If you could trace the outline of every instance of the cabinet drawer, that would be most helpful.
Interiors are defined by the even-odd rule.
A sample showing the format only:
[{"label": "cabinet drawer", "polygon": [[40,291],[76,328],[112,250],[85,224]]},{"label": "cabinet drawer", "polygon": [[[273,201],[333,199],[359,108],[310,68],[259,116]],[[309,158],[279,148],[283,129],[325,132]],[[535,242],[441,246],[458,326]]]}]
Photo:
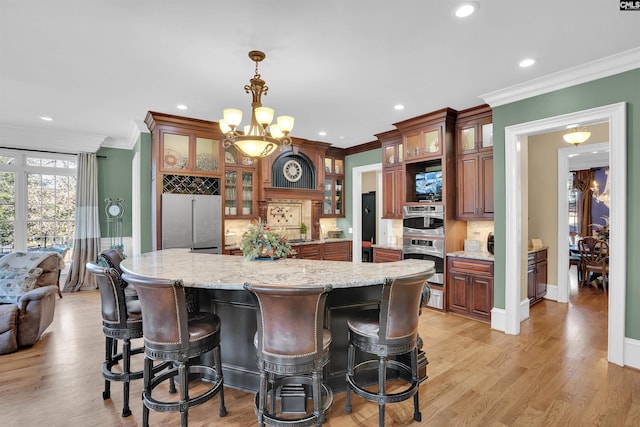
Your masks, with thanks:
[{"label": "cabinet drawer", "polygon": [[474,273],[484,273],[493,276],[493,269],[494,265],[492,261],[487,261],[475,260],[466,258],[454,257],[448,258],[449,262],[449,269],[451,270]]},{"label": "cabinet drawer", "polygon": [[546,249],[528,253],[528,263],[530,264],[539,262],[547,259],[547,254],[548,250]]}]

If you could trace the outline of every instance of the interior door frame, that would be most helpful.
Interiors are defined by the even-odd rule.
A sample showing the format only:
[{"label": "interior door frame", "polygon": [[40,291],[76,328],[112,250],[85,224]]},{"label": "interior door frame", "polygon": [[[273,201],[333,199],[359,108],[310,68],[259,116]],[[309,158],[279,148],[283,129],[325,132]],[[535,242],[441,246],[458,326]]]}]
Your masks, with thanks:
[{"label": "interior door frame", "polygon": [[[569,193],[566,179],[560,177],[567,177],[571,169],[569,159],[571,155],[591,152],[596,151],[610,150],[610,142],[601,143],[562,148],[558,150],[558,236],[569,236],[569,225],[567,219],[569,214],[568,199]],[[569,277],[569,254],[567,250],[567,241],[563,239],[558,239],[557,264],[558,265],[557,284],[557,302],[568,303],[570,294]],[[580,168],[583,169],[594,167],[602,167],[609,166],[610,160],[604,162],[600,161],[594,162],[586,166]]]},{"label": "interior door frame", "polygon": [[522,266],[523,252],[521,189],[523,176],[522,155],[527,143],[527,136],[560,130],[573,123],[595,123],[609,121],[610,159],[610,189],[611,193],[610,228],[610,247],[612,252],[625,255],[610,258],[608,329],[608,361],[624,367],[624,349],[626,302],[626,207],[627,165],[626,104],[623,102],[506,127],[505,134],[506,229],[505,246],[505,334],[520,334],[520,287]]}]

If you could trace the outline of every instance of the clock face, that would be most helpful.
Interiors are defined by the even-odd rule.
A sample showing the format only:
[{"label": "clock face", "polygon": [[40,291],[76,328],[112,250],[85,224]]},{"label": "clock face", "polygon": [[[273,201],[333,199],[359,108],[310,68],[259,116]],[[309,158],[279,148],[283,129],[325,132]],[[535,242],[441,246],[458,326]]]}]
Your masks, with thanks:
[{"label": "clock face", "polygon": [[108,211],[109,215],[113,216],[115,217],[120,215],[121,211],[121,210],[120,206],[114,204],[110,206],[109,205]]},{"label": "clock face", "polygon": [[286,162],[283,167],[283,172],[284,176],[288,181],[292,182],[296,182],[301,178],[302,172],[302,168],[298,161],[292,159]]}]

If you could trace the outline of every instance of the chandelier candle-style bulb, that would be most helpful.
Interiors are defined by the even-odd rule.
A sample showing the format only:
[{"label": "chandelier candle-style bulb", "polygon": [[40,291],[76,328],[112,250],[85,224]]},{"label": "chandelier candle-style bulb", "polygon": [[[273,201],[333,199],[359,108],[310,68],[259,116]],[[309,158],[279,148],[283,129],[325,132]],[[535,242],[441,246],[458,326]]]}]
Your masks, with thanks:
[{"label": "chandelier candle-style bulb", "polygon": [[237,128],[241,124],[243,112],[239,109],[232,108],[228,108],[223,110],[223,117],[228,126],[229,126],[233,129]]},{"label": "chandelier candle-style bulb", "polygon": [[293,128],[294,118],[290,116],[280,116],[276,119],[277,124],[272,124],[275,111],[271,108],[262,106],[261,96],[267,94],[268,88],[258,72],[258,65],[265,57],[265,53],[258,51],[250,51],[249,56],[256,64],[254,77],[250,79],[250,84],[245,86],[245,92],[252,94],[251,115],[251,123],[244,126],[244,133],[238,131],[242,118],[242,111],[234,108],[223,109],[223,118],[219,122],[220,129],[224,134],[223,144],[225,148],[233,146],[249,157],[266,157],[275,151],[279,145],[292,146],[292,140],[288,135]]},{"label": "chandelier candle-style bulb", "polygon": [[293,129],[294,123],[294,118],[290,116],[279,116],[277,119],[277,124],[280,129],[285,135],[289,133]]},{"label": "chandelier candle-style bulb", "polygon": [[272,122],[274,114],[274,109],[267,107],[259,107],[255,109],[256,116],[256,120],[265,128]]}]

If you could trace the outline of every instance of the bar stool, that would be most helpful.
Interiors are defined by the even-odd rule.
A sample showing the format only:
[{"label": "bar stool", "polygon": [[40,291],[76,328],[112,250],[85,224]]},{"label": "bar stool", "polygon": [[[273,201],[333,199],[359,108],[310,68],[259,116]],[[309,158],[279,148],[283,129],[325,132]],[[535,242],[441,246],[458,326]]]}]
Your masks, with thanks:
[{"label": "bar stool", "polygon": [[[142,310],[144,340],[145,346],[143,402],[143,426],[148,427],[149,409],[162,412],[181,412],[181,426],[188,426],[188,410],[209,400],[219,394],[219,416],[223,418],[227,414],[224,402],[224,392],[220,345],[220,332],[221,322],[217,315],[210,313],[188,313],[182,281],[150,278],[124,274],[123,279],[135,287]],[[177,378],[180,390],[180,397],[178,402],[162,401],[152,396],[153,390],[168,379]],[[194,397],[189,396],[189,374],[199,374],[210,381],[210,388]],[[172,368],[156,376],[153,365],[154,360],[159,360],[172,363]],[[213,352],[214,366],[197,362],[199,357],[208,360],[206,353]]]},{"label": "bar stool", "polygon": [[[131,349],[131,339],[143,337],[142,318],[139,302],[135,301],[126,302],[123,288],[120,283],[117,271],[109,267],[105,268],[92,263],[86,263],[86,269],[95,276],[100,291],[103,331],[106,338],[105,359],[103,363],[102,372],[105,382],[103,396],[105,400],[110,398],[110,381],[119,381],[123,382],[123,407],[122,416],[126,417],[132,414],[129,405],[130,381],[144,377],[142,371],[131,372],[130,365],[131,356],[144,352],[144,347]],[[122,360],[122,367],[121,372],[113,372],[113,367],[118,365]],[[122,352],[117,352],[118,340],[123,341]]]},{"label": "bar stool", "polygon": [[120,263],[124,260],[122,254],[118,249],[108,249],[101,252],[98,256],[98,264],[106,266],[116,270],[118,274],[118,278],[125,294],[126,300],[137,300],[138,298],[134,287],[130,285],[125,281],[121,277],[123,273],[120,267]]},{"label": "bar stool", "polygon": [[[329,362],[329,346],[331,342],[331,332],[323,327],[324,308],[327,292],[331,290],[331,286],[297,287],[278,285],[254,285],[246,284],[245,288],[253,293],[257,299],[257,342],[260,383],[256,396],[255,409],[259,427],[267,424],[280,427],[289,426],[299,427],[312,425],[321,426],[325,420],[325,414],[331,405],[333,398],[332,390],[323,383],[322,369]],[[283,416],[284,390],[293,385],[303,385],[310,389],[313,402],[313,412],[308,411],[296,418]],[[281,398],[280,408],[277,410],[276,400],[278,393]]]},{"label": "bar stool", "polygon": [[[414,421],[421,421],[418,393],[420,383],[418,369],[418,325],[421,297],[426,281],[433,275],[434,269],[422,273],[387,279],[383,285],[380,309],[365,310],[348,319],[349,341],[346,379],[347,383],[345,413],[351,413],[351,391],[367,400],[377,402],[379,406],[379,427],[384,426],[385,405],[414,398]],[[398,377],[410,384],[400,392],[386,393],[387,368],[397,371]],[[377,394],[363,387],[364,376],[356,376],[360,371],[377,371],[378,383]],[[366,360],[355,366],[355,356],[356,350],[377,356],[377,360]],[[402,355],[410,352],[410,367],[392,356]]]}]

